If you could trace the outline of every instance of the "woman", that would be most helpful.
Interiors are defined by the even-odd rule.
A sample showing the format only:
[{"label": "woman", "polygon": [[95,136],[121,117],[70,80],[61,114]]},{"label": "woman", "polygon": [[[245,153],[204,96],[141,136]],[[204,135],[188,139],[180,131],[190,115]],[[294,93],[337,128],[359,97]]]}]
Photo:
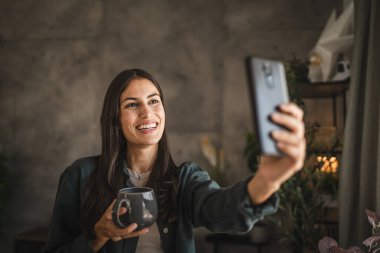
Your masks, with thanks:
[{"label": "woman", "polygon": [[[226,232],[247,232],[260,217],[276,211],[278,201],[275,193],[284,182],[302,167],[305,154],[304,126],[302,120],[303,112],[295,104],[285,104],[280,106],[279,111],[271,116],[272,120],[290,130],[272,132],[273,139],[277,141],[277,146],[286,155],[282,157],[262,157],[260,166],[255,176],[227,188],[221,188],[209,178],[208,174],[193,163],[185,163],[178,167],[174,163],[169,151],[165,129],[165,115],[162,90],[156,80],[147,72],[137,69],[130,69],[122,72],[113,79],[105,96],[101,119],[102,150],[100,156],[80,159],[67,168],[61,176],[55,203],[49,238],[44,252],[150,252],[173,252],[190,253],[195,252],[193,233],[195,227],[204,226],[211,231]],[[116,227],[112,220],[112,208],[119,189],[132,186],[147,186],[153,188],[157,197],[159,212],[157,222],[148,229],[136,231],[136,223],[124,228]],[[120,214],[127,212],[122,208]]]}]

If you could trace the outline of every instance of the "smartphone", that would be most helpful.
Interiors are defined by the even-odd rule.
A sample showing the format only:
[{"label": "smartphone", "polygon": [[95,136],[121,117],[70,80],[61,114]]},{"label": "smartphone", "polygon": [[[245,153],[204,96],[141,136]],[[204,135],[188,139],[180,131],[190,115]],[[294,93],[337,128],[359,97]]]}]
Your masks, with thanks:
[{"label": "smartphone", "polygon": [[270,115],[277,110],[277,108],[280,104],[289,102],[289,98],[285,72],[284,64],[280,61],[250,56],[246,58],[246,70],[248,78],[249,91],[254,122],[256,136],[259,141],[261,153],[267,155],[280,156],[284,155],[277,149],[275,141],[271,138],[271,131],[284,128],[270,121]]}]

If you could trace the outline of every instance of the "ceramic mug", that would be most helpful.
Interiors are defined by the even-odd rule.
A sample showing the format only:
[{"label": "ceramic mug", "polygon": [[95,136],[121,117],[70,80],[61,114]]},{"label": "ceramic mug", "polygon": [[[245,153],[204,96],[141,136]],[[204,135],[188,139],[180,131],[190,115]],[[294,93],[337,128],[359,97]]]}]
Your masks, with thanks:
[{"label": "ceramic mug", "polygon": [[[128,188],[124,188],[119,190],[118,196],[113,208],[112,218],[114,223],[118,226],[122,228],[126,227],[135,222],[138,226],[136,230],[140,230],[150,226],[156,221],[158,212],[157,204],[154,192],[152,188],[144,187],[132,187]],[[119,215],[118,214],[121,207],[125,207],[127,210],[125,214]]]}]

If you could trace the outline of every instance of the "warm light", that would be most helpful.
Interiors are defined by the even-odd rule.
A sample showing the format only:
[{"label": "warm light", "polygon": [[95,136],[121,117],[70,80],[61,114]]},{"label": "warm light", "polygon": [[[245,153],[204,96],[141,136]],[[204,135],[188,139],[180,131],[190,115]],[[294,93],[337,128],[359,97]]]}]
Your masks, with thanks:
[{"label": "warm light", "polygon": [[317,156],[317,162],[322,164],[323,165],[319,168],[321,172],[328,173],[337,173],[338,166],[338,162],[337,158],[333,156],[331,157],[321,156]]}]

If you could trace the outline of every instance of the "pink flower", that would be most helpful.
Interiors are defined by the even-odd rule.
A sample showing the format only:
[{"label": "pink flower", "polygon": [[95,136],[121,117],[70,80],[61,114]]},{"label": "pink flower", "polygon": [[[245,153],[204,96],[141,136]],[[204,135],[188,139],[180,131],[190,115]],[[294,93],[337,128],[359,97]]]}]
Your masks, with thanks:
[{"label": "pink flower", "polygon": [[374,228],[378,226],[380,220],[380,216],[374,212],[371,211],[367,209],[365,209],[365,212],[367,216],[368,220],[373,227]]},{"label": "pink flower", "polygon": [[363,240],[363,244],[367,246],[368,247],[372,247],[373,244],[377,242],[380,242],[380,235],[375,235],[377,236],[372,236],[368,238],[364,241]]},{"label": "pink flower", "polygon": [[320,253],[330,253],[331,248],[335,246],[336,247],[338,246],[337,242],[333,239],[329,237],[325,237],[319,241],[318,246]]},{"label": "pink flower", "polygon": [[324,237],[321,241],[320,239],[318,246],[320,253],[365,253],[360,248],[356,247],[351,247],[346,250],[347,249],[344,249],[340,248],[335,240],[329,237]]}]

